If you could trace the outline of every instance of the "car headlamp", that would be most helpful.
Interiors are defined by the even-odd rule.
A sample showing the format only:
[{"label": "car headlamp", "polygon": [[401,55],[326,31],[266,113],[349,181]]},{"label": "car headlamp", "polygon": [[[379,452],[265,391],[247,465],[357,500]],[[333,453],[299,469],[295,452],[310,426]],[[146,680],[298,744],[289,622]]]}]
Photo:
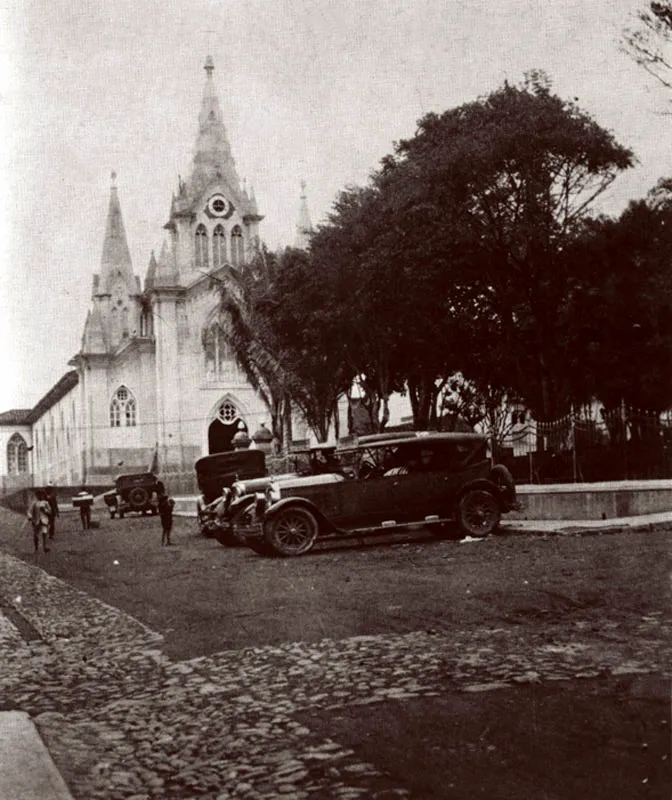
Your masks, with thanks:
[{"label": "car headlamp", "polygon": [[264,493],[259,492],[255,496],[255,515],[260,518],[265,512],[268,507],[269,503],[268,499]]},{"label": "car headlamp", "polygon": [[281,498],[280,488],[277,482],[271,482],[268,487],[266,494],[269,503],[273,503],[278,502]]}]

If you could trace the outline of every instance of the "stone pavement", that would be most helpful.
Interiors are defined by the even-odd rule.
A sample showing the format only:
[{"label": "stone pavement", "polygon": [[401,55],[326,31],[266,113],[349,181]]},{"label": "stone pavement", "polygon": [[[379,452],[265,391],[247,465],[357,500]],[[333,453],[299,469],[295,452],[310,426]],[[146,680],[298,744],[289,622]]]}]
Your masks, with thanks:
[{"label": "stone pavement", "polygon": [[626,631],[615,622],[597,626],[588,622],[555,628],[552,622],[523,646],[515,628],[469,628],[459,632],[419,631],[403,635],[383,635],[249,648],[173,663],[161,653],[162,637],[130,616],[91,597],[19,559],[0,553],[0,599],[6,610],[0,617],[0,709],[26,712],[33,719],[74,798],[79,800],[173,798],[249,799],[292,798],[338,799],[411,797],[407,789],[336,741],[323,738],[295,720],[297,711],[330,710],[397,699],[437,696],[448,686],[470,693],[517,684],[635,673],[671,675],[672,649],[669,620],[658,612],[630,621]]}]

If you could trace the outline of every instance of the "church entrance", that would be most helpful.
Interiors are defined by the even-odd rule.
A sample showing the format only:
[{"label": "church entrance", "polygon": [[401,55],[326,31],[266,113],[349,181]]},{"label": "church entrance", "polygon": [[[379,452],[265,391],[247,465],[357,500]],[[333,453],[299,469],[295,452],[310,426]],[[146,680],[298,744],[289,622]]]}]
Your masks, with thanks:
[{"label": "church entrance", "polygon": [[217,415],[208,428],[208,448],[209,454],[213,454],[231,451],[234,449],[232,442],[234,436],[240,430],[247,431],[247,426],[241,418],[238,410],[234,404],[229,401],[225,401],[220,406],[218,410]]}]

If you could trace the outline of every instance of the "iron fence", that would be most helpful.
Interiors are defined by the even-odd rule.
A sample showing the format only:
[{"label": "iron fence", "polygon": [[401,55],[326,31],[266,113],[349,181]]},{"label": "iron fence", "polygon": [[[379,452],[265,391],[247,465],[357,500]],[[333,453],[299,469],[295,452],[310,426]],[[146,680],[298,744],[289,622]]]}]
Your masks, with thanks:
[{"label": "iron fence", "polygon": [[501,445],[494,448],[497,459],[509,466],[517,481],[528,483],[550,483],[661,479],[672,479],[672,410],[663,414],[622,407],[608,410],[591,407],[575,411],[555,421],[542,422],[529,419],[515,423]]}]

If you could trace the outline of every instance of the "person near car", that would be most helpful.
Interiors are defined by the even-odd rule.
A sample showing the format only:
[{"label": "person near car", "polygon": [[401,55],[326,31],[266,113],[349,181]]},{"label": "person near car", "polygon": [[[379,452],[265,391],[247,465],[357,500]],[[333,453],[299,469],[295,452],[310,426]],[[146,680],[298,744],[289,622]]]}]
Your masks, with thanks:
[{"label": "person near car", "polygon": [[82,487],[81,491],[73,498],[73,504],[79,508],[81,524],[83,530],[89,530],[91,526],[91,509],[94,499],[92,495],[87,491],[85,487]]},{"label": "person near car", "polygon": [[50,508],[50,513],[48,533],[48,538],[53,539],[55,534],[55,529],[56,517],[59,516],[59,511],[55,488],[53,482],[49,480],[46,491],[46,498]]},{"label": "person near car", "polygon": [[44,490],[38,489],[35,493],[35,497],[28,510],[27,515],[32,524],[34,548],[36,554],[39,549],[40,538],[41,539],[44,552],[47,553],[50,549],[47,544],[50,514],[50,507]]},{"label": "person near car", "polygon": [[162,528],[162,545],[172,545],[171,536],[173,517],[174,499],[164,492],[159,495],[158,503],[158,507]]}]

